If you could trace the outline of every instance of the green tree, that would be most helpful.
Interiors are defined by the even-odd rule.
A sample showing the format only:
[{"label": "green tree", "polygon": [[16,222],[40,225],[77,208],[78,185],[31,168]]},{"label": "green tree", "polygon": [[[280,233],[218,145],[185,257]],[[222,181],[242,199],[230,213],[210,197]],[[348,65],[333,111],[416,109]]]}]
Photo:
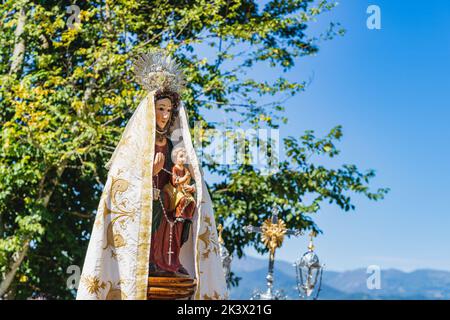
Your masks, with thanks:
[{"label": "green tree", "polygon": [[[299,57],[318,52],[316,38],[307,35],[307,27],[316,16],[333,8],[334,3],[323,0],[272,0],[263,4],[246,0],[198,0],[170,1],[126,0],[80,1],[4,0],[0,5],[0,124],[1,128],[0,175],[0,298],[26,298],[40,292],[52,298],[72,298],[74,293],[66,288],[67,266],[82,265],[96,209],[107,173],[103,166],[109,158],[128,119],[144,93],[134,82],[131,70],[132,57],[156,47],[165,47],[183,63],[189,85],[183,97],[193,123],[199,120],[207,129],[219,126],[207,119],[205,111],[220,111],[230,115],[236,125],[247,124],[257,128],[263,126],[276,127],[285,120],[282,116],[284,98],[300,93],[305,84],[288,81],[283,77],[271,81],[259,81],[247,76],[248,70],[262,63],[288,71]],[[322,200],[331,200],[346,210],[352,208],[347,192],[363,193],[372,199],[380,199],[387,190],[372,193],[366,188],[373,173],[362,174],[352,165],[334,171],[309,163],[307,153],[324,153],[331,156],[337,153],[333,141],[341,136],[340,129],[336,127],[327,138],[316,140],[309,131],[298,141],[293,138],[285,139],[289,159],[282,163],[278,175],[262,177],[257,169],[247,164],[227,170],[216,164],[205,164],[211,172],[223,177],[223,182],[211,186],[218,218],[233,221],[224,232],[226,244],[240,255],[245,245],[253,245],[261,249],[257,242],[241,232],[237,226],[265,217],[272,202],[280,204],[289,227],[316,228],[304,214],[317,211]],[[324,34],[325,39],[341,32],[333,23]],[[308,193],[317,195],[311,205],[306,205],[300,200]],[[216,51],[214,59],[207,59],[201,54],[205,48]],[[74,4],[80,9],[68,13],[65,9]],[[272,97],[275,102],[262,104],[266,97]]]}]

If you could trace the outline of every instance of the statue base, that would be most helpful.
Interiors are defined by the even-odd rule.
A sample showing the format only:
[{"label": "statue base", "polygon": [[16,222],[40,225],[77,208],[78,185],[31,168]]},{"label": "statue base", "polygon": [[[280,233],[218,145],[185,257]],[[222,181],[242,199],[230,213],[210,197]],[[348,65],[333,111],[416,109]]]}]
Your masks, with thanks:
[{"label": "statue base", "polygon": [[196,280],[188,277],[172,277],[150,276],[148,279],[148,287],[147,300],[164,300],[191,299],[195,291],[197,285]]}]

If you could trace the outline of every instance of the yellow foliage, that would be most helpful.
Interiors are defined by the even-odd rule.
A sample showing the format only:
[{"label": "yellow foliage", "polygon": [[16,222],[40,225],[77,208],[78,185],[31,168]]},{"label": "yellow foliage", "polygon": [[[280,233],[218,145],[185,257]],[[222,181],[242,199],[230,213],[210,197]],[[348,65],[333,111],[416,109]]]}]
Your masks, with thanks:
[{"label": "yellow foliage", "polygon": [[47,96],[50,92],[51,91],[47,89],[43,89],[42,87],[37,87],[33,88],[34,93],[39,96]]},{"label": "yellow foliage", "polygon": [[83,102],[79,100],[75,100],[73,101],[72,101],[71,105],[73,109],[77,111],[77,113],[80,111],[82,111],[84,106]]}]

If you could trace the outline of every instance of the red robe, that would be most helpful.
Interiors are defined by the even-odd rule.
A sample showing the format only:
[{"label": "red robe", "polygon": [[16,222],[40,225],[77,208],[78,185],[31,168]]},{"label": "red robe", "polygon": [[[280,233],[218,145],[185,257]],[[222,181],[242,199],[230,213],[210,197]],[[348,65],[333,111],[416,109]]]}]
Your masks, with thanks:
[{"label": "red robe", "polygon": [[[151,238],[150,262],[155,264],[160,268],[167,271],[176,272],[182,265],[179,260],[179,256],[182,243],[181,242],[181,238],[183,227],[183,223],[177,223],[173,225],[172,235],[171,256],[171,262],[169,265],[169,258],[170,226],[163,214],[159,227],[154,234],[153,232]],[[161,170],[157,175],[153,177],[153,181],[154,187],[161,190],[164,208],[170,221],[174,221],[175,210],[168,211],[169,205],[169,195],[162,190],[165,185],[170,182],[170,174],[163,170]],[[167,168],[168,161],[170,163],[170,155],[168,151],[168,141],[163,147],[159,146],[155,144],[155,156],[158,152],[162,152],[165,156],[165,163],[164,168]]]}]

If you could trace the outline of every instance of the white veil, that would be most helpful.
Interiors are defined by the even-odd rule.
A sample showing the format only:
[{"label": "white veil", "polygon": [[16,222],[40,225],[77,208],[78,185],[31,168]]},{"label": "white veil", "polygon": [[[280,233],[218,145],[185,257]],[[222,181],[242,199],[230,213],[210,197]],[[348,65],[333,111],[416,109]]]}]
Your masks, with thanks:
[{"label": "white veil", "polygon": [[[107,165],[109,169],[108,176],[99,205],[85,260],[76,299],[134,299],[145,300],[147,296],[149,255],[151,243],[152,205],[152,171],[154,155],[155,127],[154,91],[152,91],[141,102],[126,126],[120,141]],[[224,273],[221,264],[217,234],[211,199],[206,187],[191,138],[186,110],[181,103],[178,117],[174,124],[172,138],[174,147],[181,145],[187,150],[190,171],[196,183],[197,204],[189,239],[183,245],[180,252],[180,261],[193,278],[197,278],[197,287],[193,299],[227,299],[228,295]]]}]

